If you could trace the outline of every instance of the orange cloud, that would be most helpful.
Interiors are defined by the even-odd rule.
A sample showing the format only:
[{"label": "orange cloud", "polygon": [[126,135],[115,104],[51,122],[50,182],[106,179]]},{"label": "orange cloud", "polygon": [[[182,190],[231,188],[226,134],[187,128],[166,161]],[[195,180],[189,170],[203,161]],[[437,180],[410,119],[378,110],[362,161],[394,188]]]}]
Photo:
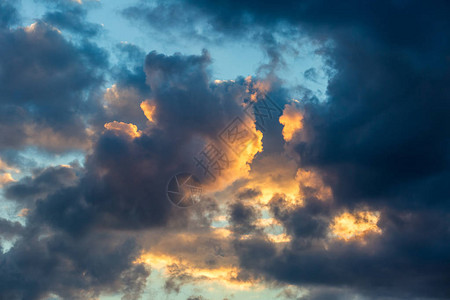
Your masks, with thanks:
[{"label": "orange cloud", "polygon": [[129,123],[128,123],[113,121],[114,122],[106,123],[104,126],[106,129],[127,135],[132,138],[140,137],[141,133],[138,129],[136,125]]},{"label": "orange cloud", "polygon": [[285,155],[280,154],[262,157],[259,161],[257,165],[252,165],[252,171],[250,174],[248,183],[246,185],[247,188],[255,189],[261,192],[261,195],[256,198],[259,204],[264,205],[268,203],[275,194],[283,194],[285,199],[291,203],[297,205],[303,203],[299,197],[299,183],[296,177],[297,165],[295,161]]},{"label": "orange cloud", "polygon": [[[246,125],[256,137],[248,142],[248,143],[239,155],[230,150],[228,147],[218,142],[217,145],[223,145],[219,148],[225,153],[229,163],[228,167],[224,168],[214,182],[204,185],[205,191],[210,192],[219,191],[238,179],[243,178],[248,176],[251,169],[251,164],[256,154],[263,151],[263,147],[262,142],[263,134],[255,128],[255,124],[252,122],[246,122]],[[216,145],[216,140],[212,142]]]},{"label": "orange cloud", "polygon": [[20,173],[20,170],[16,168],[10,166],[6,163],[0,159],[0,172],[3,171],[3,172],[6,171],[12,171],[16,173]]},{"label": "orange cloud", "polygon": [[[181,277],[186,279],[185,283],[189,283],[194,282],[198,283],[205,282],[209,283],[214,282],[227,288],[240,290],[250,288],[256,283],[252,278],[238,279],[238,275],[240,271],[239,266],[238,259],[230,242],[233,237],[231,232],[225,228],[212,228],[208,230],[197,228],[198,229],[191,228],[191,232],[174,232],[166,229],[160,232],[148,232],[149,247],[136,259],[135,263],[144,263],[161,272],[166,278],[177,277]],[[212,265],[210,261],[216,261]]]},{"label": "orange cloud", "polygon": [[6,184],[7,184],[11,182],[15,182],[14,178],[12,177],[10,173],[3,173],[5,174],[0,174],[0,188],[4,186]]},{"label": "orange cloud", "polygon": [[282,116],[280,116],[279,121],[284,127],[282,133],[285,140],[287,142],[291,141],[295,133],[303,128],[302,119],[303,121],[303,116],[301,112],[295,108],[294,104],[286,105]]},{"label": "orange cloud", "polygon": [[359,211],[352,213],[346,212],[336,217],[330,227],[332,234],[338,238],[346,241],[355,240],[363,240],[366,235],[370,233],[381,234],[382,231],[377,225],[380,216],[379,212],[363,211]]},{"label": "orange cloud", "polygon": [[156,105],[151,103],[150,100],[146,100],[142,102],[141,101],[140,107],[148,120],[149,121],[153,123],[155,122],[154,113],[155,115]]},{"label": "orange cloud", "polygon": [[11,182],[15,182],[16,181],[12,176],[10,172],[20,173],[20,170],[17,169],[9,166],[8,164],[4,162],[0,159],[0,188],[7,184]]},{"label": "orange cloud", "polygon": [[233,280],[237,276],[239,269],[232,266],[218,266],[214,268],[208,268],[196,265],[186,260],[183,260],[178,257],[164,254],[144,253],[134,262],[138,264],[143,263],[147,264],[154,268],[163,272],[167,275],[172,275],[175,266],[177,266],[176,270],[177,272],[182,271],[184,275],[189,277],[193,281],[205,280],[212,281],[216,281],[230,287],[238,288],[248,286],[249,283],[245,284],[245,282]]}]

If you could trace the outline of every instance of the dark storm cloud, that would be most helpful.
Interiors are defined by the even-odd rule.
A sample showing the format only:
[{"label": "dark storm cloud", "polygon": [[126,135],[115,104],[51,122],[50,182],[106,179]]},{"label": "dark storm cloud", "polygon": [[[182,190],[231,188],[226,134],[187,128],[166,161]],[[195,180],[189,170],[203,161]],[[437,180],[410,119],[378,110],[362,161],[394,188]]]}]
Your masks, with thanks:
[{"label": "dark storm cloud", "polygon": [[[145,285],[149,272],[144,265],[133,263],[140,254],[140,248],[136,243],[132,235],[123,235],[106,230],[89,230],[94,218],[100,215],[93,207],[91,198],[85,199],[80,190],[87,189],[79,179],[85,175],[78,166],[70,167],[51,167],[44,170],[37,170],[32,178],[26,177],[6,190],[6,197],[29,209],[26,226],[4,220],[0,222],[1,236],[7,238],[14,237],[18,238],[13,247],[0,255],[0,295],[2,299],[42,299],[53,293],[65,299],[84,299],[98,296],[101,292],[108,291],[118,292],[124,295],[123,299],[138,299]],[[105,228],[110,224],[105,223]],[[96,191],[86,191],[92,193]]]},{"label": "dark storm cloud", "polygon": [[[145,57],[144,76],[135,69],[120,75],[118,89],[133,88],[142,96],[152,100],[156,105],[155,124],[142,124],[142,136],[134,138],[120,131],[105,130],[96,140],[82,168],[75,164],[71,167],[52,167],[35,171],[32,177],[26,177],[8,187],[5,194],[7,198],[29,209],[25,231],[13,248],[2,256],[4,269],[0,294],[15,298],[39,299],[53,293],[65,298],[75,297],[77,293],[84,295],[96,295],[103,291],[128,293],[131,300],[138,297],[148,275],[143,267],[132,263],[140,252],[131,235],[131,241],[125,240],[120,233],[123,229],[129,232],[164,226],[169,223],[184,224],[194,211],[176,209],[166,198],[166,182],[177,172],[191,169],[193,165],[192,158],[203,146],[202,141],[204,137],[215,138],[218,131],[233,116],[243,113],[238,101],[242,98],[246,88],[242,79],[237,83],[211,85],[207,68],[211,59],[205,51],[202,55],[183,56],[179,53],[169,57],[152,51]],[[125,54],[139,56],[138,49],[127,47]],[[32,273],[34,268],[41,269],[42,273]],[[66,268],[73,271],[62,275]],[[45,273],[47,280],[41,280]]]},{"label": "dark storm cloud", "polygon": [[135,229],[164,224],[172,207],[164,194],[167,180],[176,172],[171,165],[176,157],[171,140],[144,136],[140,140],[131,141],[121,136],[117,136],[111,133],[106,133],[98,142],[94,154],[87,159],[86,173],[78,186],[62,189],[44,201],[38,202],[37,206],[42,222],[48,222],[58,228],[63,228],[69,232],[76,234],[83,232],[93,226]]},{"label": "dark storm cloud", "polygon": [[[395,219],[395,223],[385,218],[379,224],[384,233],[379,237],[369,237],[369,241],[364,245],[357,242],[333,242],[325,248],[320,241],[320,233],[315,236],[307,235],[312,230],[299,230],[289,246],[278,252],[273,244],[267,241],[255,239],[236,242],[236,249],[239,254],[241,265],[257,274],[273,279],[284,281],[292,284],[309,285],[322,285],[353,289],[357,292],[378,299],[384,297],[393,297],[398,299],[425,298],[447,299],[450,291],[445,283],[449,280],[449,269],[446,263],[450,258],[448,254],[449,247],[448,214],[429,213],[423,214],[408,214],[396,211],[394,216],[388,216]],[[305,229],[303,220],[300,224],[295,224],[297,229]]]},{"label": "dark storm cloud", "polygon": [[62,167],[50,167],[45,169],[38,169],[33,171],[33,175],[25,177],[18,182],[10,185],[5,189],[5,196],[10,199],[26,204],[31,201],[33,201],[46,196],[60,189],[64,186],[69,186],[77,183],[77,171],[80,171],[78,167],[74,168]]},{"label": "dark storm cloud", "polygon": [[[210,57],[205,53],[200,56],[183,56],[179,54],[172,56],[166,56],[153,52],[147,55],[145,68],[147,84],[151,87],[151,94],[146,95],[155,101],[157,109],[156,117],[157,123],[148,129],[142,128],[145,132],[142,136],[134,139],[125,134],[109,131],[101,135],[95,145],[92,154],[87,156],[84,170],[78,170],[79,178],[72,178],[76,175],[77,169],[59,168],[50,168],[39,172],[32,178],[27,177],[9,187],[6,192],[6,196],[17,201],[25,199],[37,200],[35,216],[45,222],[74,234],[80,234],[92,226],[119,228],[141,228],[164,224],[172,208],[165,195],[166,185],[171,176],[182,170],[193,169],[192,157],[203,146],[199,138],[204,137],[214,138],[219,130],[234,113],[243,113],[237,101],[232,100],[245,91],[245,87],[239,84],[222,87],[210,87],[206,67]],[[216,115],[211,115],[209,111],[215,111]]]},{"label": "dark storm cloud", "polygon": [[84,175],[78,165],[71,168],[65,167],[52,167],[42,170],[36,170],[33,178],[27,177],[7,188],[6,197],[29,209],[26,226],[2,220],[0,224],[2,238],[14,237],[18,238],[13,247],[0,256],[0,295],[2,299],[41,299],[49,296],[50,292],[66,299],[84,299],[98,296],[102,291],[111,291],[122,293],[125,299],[138,299],[145,285],[149,272],[143,265],[132,263],[140,254],[140,248],[136,243],[133,236],[102,230],[89,231],[88,227],[92,224],[93,213],[88,210],[92,208],[81,198],[79,178]]},{"label": "dark storm cloud", "polygon": [[99,232],[90,234],[81,238],[74,239],[62,233],[51,233],[42,231],[38,228],[39,224],[27,224],[27,231],[22,238],[17,241],[9,251],[0,255],[0,294],[3,299],[40,299],[48,297],[50,291],[55,294],[65,299],[83,299],[97,297],[101,291],[107,290],[125,293],[124,299],[137,299],[143,287],[142,281],[149,275],[149,271],[145,269],[143,265],[131,263],[137,258],[140,249],[132,239]]},{"label": "dark storm cloud", "polygon": [[282,196],[276,194],[273,199],[270,200],[269,207],[271,212],[275,219],[281,222],[288,233],[293,236],[304,240],[318,238],[316,239],[324,238],[327,232],[327,229],[331,212],[331,205],[327,202],[312,198],[306,198],[303,206],[293,209],[289,208],[289,204],[285,202]]},{"label": "dark storm cloud", "polygon": [[[271,71],[283,65],[281,46],[272,33],[284,26],[296,34],[299,28],[311,38],[324,45],[321,53],[329,67],[336,70],[329,83],[327,103],[304,99],[303,133],[294,147],[301,157],[300,166],[315,169],[332,188],[334,198],[331,203],[316,199],[314,190],[306,190],[305,206],[291,208],[280,196],[269,203],[272,215],[284,226],[293,241],[283,248],[260,236],[234,242],[243,273],[254,272],[249,276],[313,287],[327,286],[327,291],[311,295],[312,299],[336,299],[334,289],[346,289],[375,298],[448,298],[450,277],[449,146],[450,137],[449,114],[449,8],[446,2],[435,3],[390,1],[337,3],[332,1],[192,1],[184,2],[181,11],[188,14],[190,6],[217,32],[242,36],[248,31],[265,47],[271,62],[260,71]],[[138,62],[144,53],[131,45],[121,45],[123,52],[134,64],[122,64],[113,71],[118,90],[134,93],[126,107],[130,108],[120,121],[138,124],[143,135],[134,139],[123,133],[107,131],[99,136],[87,157],[84,168],[47,168],[8,186],[5,196],[30,210],[25,226],[0,219],[0,229],[6,238],[19,237],[17,243],[7,252],[0,254],[0,296],[7,299],[41,299],[53,293],[63,298],[94,298],[104,291],[125,293],[124,299],[138,299],[149,273],[142,265],[133,263],[141,252],[130,231],[164,226],[173,219],[182,224],[190,212],[173,209],[165,195],[166,181],[178,171],[191,168],[193,155],[203,146],[201,138],[214,138],[231,118],[243,113],[237,101],[245,92],[244,79],[212,85],[208,69],[211,59],[206,51],[200,55],[165,55],[152,52],[147,55],[143,66]],[[76,147],[86,141],[86,120],[90,115],[100,116],[94,123],[98,130],[106,122],[116,121],[120,110],[103,111],[85,95],[103,83],[99,71],[107,67],[107,56],[96,45],[88,42],[72,44],[48,24],[38,21],[34,28],[0,29],[0,147],[9,148],[32,144],[55,150]],[[360,207],[377,209],[382,212],[379,224],[382,235],[367,235],[365,243],[328,240],[326,231],[333,217],[343,210]],[[46,21],[85,36],[93,36],[98,32],[87,23],[79,24],[86,14],[83,10],[61,8],[68,2],[58,1],[57,11],[45,14]],[[230,206],[230,221],[236,232],[245,234],[252,231],[258,213],[241,202]],[[156,105],[155,124],[149,124],[129,105],[150,98]],[[173,29],[192,21],[176,22],[171,18],[181,12],[167,6],[161,15],[145,10],[144,18],[160,16],[160,29],[172,22]],[[1,2],[0,25],[4,28],[17,21],[17,13],[8,2]],[[64,137],[71,137],[71,143],[45,140],[48,128]],[[125,10],[131,16],[140,11]]]},{"label": "dark storm cloud", "polygon": [[337,243],[325,251],[314,244],[296,243],[299,238],[314,240],[322,238],[331,216],[328,208],[313,209],[309,207],[276,215],[295,238],[291,245],[277,256],[273,245],[266,241],[258,240],[240,241],[237,247],[243,266],[276,279],[299,284],[324,284],[332,286],[347,286],[375,297],[429,297],[448,298],[450,292],[446,284],[449,280],[448,256],[449,240],[448,223],[450,192],[447,182],[450,178],[449,168],[450,114],[449,94],[450,68],[450,22],[448,18],[450,7],[446,1],[440,1],[430,4],[419,1],[338,2],[328,1],[212,1],[193,0],[182,2],[187,8],[191,5],[204,13],[209,23],[220,33],[242,32],[253,26],[266,28],[270,32],[282,26],[298,29],[323,46],[320,52],[329,68],[335,70],[329,81],[327,102],[304,99],[303,133],[295,148],[301,158],[301,167],[315,168],[332,188],[334,199],[333,209],[367,207],[380,210],[382,215],[379,225],[383,232],[379,239],[371,240],[370,245],[374,252],[354,244]]},{"label": "dark storm cloud", "polygon": [[[207,52],[199,56],[167,56],[151,53],[147,57],[144,67],[140,64],[145,73],[137,71],[139,63],[127,73],[121,74],[119,88],[136,88],[138,94],[153,99],[158,107],[158,125],[148,129],[139,127],[146,132],[138,139],[113,131],[106,131],[96,139],[83,168],[75,164],[71,167],[51,167],[34,171],[32,175],[8,186],[4,195],[20,207],[29,209],[25,226],[4,220],[0,222],[3,238],[18,238],[12,248],[0,255],[0,296],[6,299],[41,299],[54,294],[65,299],[82,299],[96,297],[104,291],[124,294],[123,299],[137,299],[145,286],[149,272],[143,265],[134,263],[141,250],[131,233],[124,235],[119,230],[136,230],[165,225],[172,214],[178,219],[188,218],[189,212],[175,211],[165,196],[166,181],[175,173],[192,165],[193,149],[198,150],[190,144],[194,136],[215,136],[214,125],[219,126],[240,109],[237,101],[230,100],[246,90],[243,85],[225,88],[209,85],[210,78],[206,69],[209,63]],[[103,79],[97,72],[108,65],[103,50],[86,41],[75,44],[70,43],[55,29],[40,20],[28,29],[19,28],[1,31],[1,66],[2,148],[20,147],[25,144],[38,145],[51,150],[77,147],[84,139],[86,125],[91,115],[108,115],[101,110],[93,97],[86,96],[91,91],[98,89]],[[142,53],[129,46],[123,46],[123,53],[135,58]],[[48,127],[64,137],[56,140],[45,139],[53,136],[53,132],[40,137]],[[219,113],[217,119],[208,114],[208,109]],[[177,101],[165,102],[176,96]],[[38,129],[34,133],[27,126]],[[67,143],[67,137],[76,144]]]},{"label": "dark storm cloud", "polygon": [[5,30],[0,32],[0,102],[1,109],[0,118],[0,147],[4,149],[11,148],[19,148],[25,145],[36,145],[46,149],[58,151],[76,148],[85,148],[87,142],[86,123],[88,116],[98,109],[95,101],[89,101],[89,92],[96,89],[102,81],[99,71],[107,65],[105,53],[94,44],[85,41],[77,45],[67,41],[58,31],[42,21],[38,21],[31,27]]},{"label": "dark storm cloud", "polygon": [[237,234],[248,234],[254,232],[256,229],[256,225],[254,224],[259,216],[258,211],[253,207],[249,205],[245,205],[241,202],[232,203],[229,207],[229,211],[228,213],[232,231]]},{"label": "dark storm cloud", "polygon": [[242,108],[239,104],[246,96],[245,91],[244,78],[239,78],[234,82],[226,82],[218,85],[210,84],[210,74],[208,68],[211,61],[209,54],[206,50],[199,56],[194,55],[184,56],[179,53],[169,56],[152,52],[147,55],[145,63],[146,82],[150,87],[157,107],[156,114],[157,123],[172,137],[189,138],[193,135],[188,131],[193,131],[199,135],[215,139],[217,135],[234,116],[244,116]]}]

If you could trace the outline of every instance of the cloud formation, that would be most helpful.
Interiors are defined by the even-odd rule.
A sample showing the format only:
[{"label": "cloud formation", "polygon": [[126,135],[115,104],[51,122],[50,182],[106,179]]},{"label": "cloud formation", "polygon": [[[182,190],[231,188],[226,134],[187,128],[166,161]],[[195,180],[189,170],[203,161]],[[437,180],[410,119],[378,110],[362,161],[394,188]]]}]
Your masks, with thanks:
[{"label": "cloud formation", "polygon": [[[333,214],[342,209],[355,209],[365,207],[380,210],[381,214],[378,224],[383,233],[369,242],[375,253],[347,244],[337,243],[325,249],[317,249],[314,243],[299,249],[295,242],[277,255],[273,244],[257,239],[237,243],[243,267],[279,280],[301,284],[324,284],[338,286],[349,286],[369,296],[422,297],[447,297],[449,292],[444,282],[448,281],[448,269],[439,263],[449,259],[441,250],[447,247],[448,231],[438,229],[447,227],[449,191],[445,183],[448,179],[449,108],[446,98],[448,87],[448,39],[444,38],[449,31],[449,24],[444,14],[450,9],[444,1],[431,6],[421,2],[400,3],[388,1],[366,4],[356,1],[338,4],[330,1],[306,2],[283,1],[275,3],[263,1],[185,1],[206,14],[210,24],[220,33],[241,32],[253,26],[275,29],[281,23],[298,28],[312,39],[323,44],[321,52],[331,70],[327,102],[319,102],[314,98],[303,98],[303,128],[298,128],[300,136],[294,148],[300,158],[300,168],[314,168],[331,188],[334,204],[320,205],[313,201],[305,207],[286,212],[286,220],[310,207],[314,209],[291,220],[304,220],[286,224],[299,235],[314,240],[322,238]],[[431,222],[435,225],[432,235],[421,234],[427,229],[419,225]],[[381,265],[390,266],[386,271]],[[331,271],[339,269],[339,275]]]},{"label": "cloud formation", "polygon": [[2,45],[0,49],[0,87],[1,95],[0,99],[1,111],[0,131],[1,149],[11,148],[16,149],[29,145],[34,145],[53,151],[66,151],[70,149],[84,149],[88,147],[89,133],[87,129],[87,122],[90,114],[94,112],[97,104],[89,96],[89,92],[98,89],[103,79],[99,72],[107,65],[106,54],[94,44],[87,42],[77,45],[68,41],[53,27],[41,21],[24,28],[7,29],[0,32],[0,41]]},{"label": "cloud formation", "polygon": [[[148,3],[142,1],[121,11],[121,15],[159,31],[168,30],[167,37],[181,36],[216,44],[247,39],[263,49],[269,61],[255,68],[256,75],[238,77],[231,80],[213,80],[212,57],[207,49],[197,54],[167,54],[121,42],[113,49],[92,41],[102,36],[102,26],[87,21],[89,3],[45,0],[46,12],[31,25],[21,26],[21,17],[13,1],[0,3],[0,184],[2,201],[15,207],[13,216],[0,216],[0,299],[43,299],[54,296],[66,299],[98,298],[105,294],[118,294],[124,299],[140,299],[150,274],[161,273],[164,277],[164,293],[179,297],[185,285],[218,284],[236,292],[241,287],[283,288],[277,295],[290,299],[445,299],[449,298],[450,224],[449,156],[450,124],[449,86],[450,40],[449,5],[445,2],[434,3],[390,1],[337,3],[332,1],[212,1],[195,0]],[[302,40],[315,44],[324,64],[322,71],[312,67],[300,75],[316,83],[320,72],[328,76],[327,95],[320,99],[307,87],[289,85],[278,75],[286,69],[285,53],[296,53]],[[199,205],[185,209],[176,208],[166,197],[167,180],[181,172],[190,172],[202,178],[204,193]],[[51,164],[26,167],[17,151],[35,147],[52,157],[75,150],[83,150],[84,160],[66,165]],[[219,149],[221,167],[212,176],[197,159]],[[240,133],[249,138],[242,148],[232,148],[225,138],[238,139]],[[271,115],[270,122],[261,126],[259,117]],[[299,100],[289,100],[294,93],[303,95]],[[188,299],[205,299],[196,292]],[[258,108],[250,113],[246,109],[253,104]]]}]

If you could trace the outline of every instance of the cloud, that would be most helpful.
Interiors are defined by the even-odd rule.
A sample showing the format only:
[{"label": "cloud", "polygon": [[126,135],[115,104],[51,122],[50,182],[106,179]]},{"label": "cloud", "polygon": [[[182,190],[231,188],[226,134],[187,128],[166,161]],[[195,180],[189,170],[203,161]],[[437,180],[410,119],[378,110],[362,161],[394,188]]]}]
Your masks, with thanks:
[{"label": "cloud", "polygon": [[12,222],[2,218],[0,220],[0,240],[3,239],[7,239],[7,240],[22,233],[23,231],[23,226],[18,222]]},{"label": "cloud", "polygon": [[[446,229],[449,210],[448,200],[450,195],[448,187],[449,170],[449,106],[445,104],[448,91],[448,56],[450,45],[445,37],[450,29],[444,13],[449,11],[449,6],[443,2],[433,6],[417,1],[405,3],[393,2],[372,3],[367,5],[354,1],[341,5],[330,1],[306,2],[282,1],[275,4],[264,1],[211,1],[193,0],[184,2],[187,8],[191,5],[205,14],[208,21],[220,33],[241,32],[252,26],[274,31],[282,25],[301,32],[322,46],[320,53],[331,71],[326,101],[320,102],[312,97],[306,97],[302,106],[303,126],[293,146],[299,157],[299,169],[313,169],[330,190],[324,194],[333,197],[332,202],[308,199],[304,208],[294,208],[279,216],[290,234],[297,238],[281,252],[270,242],[256,238],[239,241],[236,245],[242,267],[273,279],[290,283],[351,287],[355,295],[362,293],[371,297],[419,298],[424,297],[446,298],[449,294],[448,288],[442,283],[448,280],[448,269],[440,264],[449,258],[441,251],[449,247]],[[330,221],[346,209],[366,209],[380,211],[378,226],[383,233],[371,235],[366,247],[329,241],[327,237]],[[428,237],[419,224],[429,224],[433,224]],[[299,237],[307,237],[303,243]]]},{"label": "cloud", "polygon": [[64,298],[80,299],[98,296],[102,290],[123,291],[129,299],[138,299],[134,295],[142,289],[141,279],[145,279],[149,274],[143,265],[135,265],[131,263],[138,251],[136,244],[130,239],[120,238],[104,233],[93,234],[76,240],[62,233],[56,233],[45,236],[36,228],[30,228],[39,224],[27,225],[23,238],[20,238],[8,252],[0,254],[1,268],[1,296],[10,299],[39,299],[49,296],[49,291]]},{"label": "cloud", "polygon": [[124,134],[132,138],[135,138],[141,136],[141,132],[138,129],[136,125],[122,122],[113,121],[105,124],[104,127],[108,130],[119,133]]},{"label": "cloud", "polygon": [[230,222],[231,223],[233,232],[239,234],[248,234],[256,230],[256,226],[253,223],[257,221],[258,216],[258,212],[254,207],[244,205],[242,202],[238,202],[231,204],[229,210],[230,210],[229,214]]},{"label": "cloud", "polygon": [[3,1],[0,5],[0,28],[5,28],[13,24],[17,23],[19,19],[19,15],[15,6],[13,2],[11,1]]},{"label": "cloud", "polygon": [[261,195],[261,191],[254,189],[249,188],[239,192],[237,196],[240,199],[244,199],[253,198]]},{"label": "cloud", "polygon": [[282,132],[284,140],[288,142],[291,141],[296,131],[301,130],[302,128],[302,123],[303,117],[300,111],[296,110],[296,109],[293,104],[289,105],[286,105],[282,116],[280,116],[279,120],[280,122],[284,127]]},{"label": "cloud", "polygon": [[[245,115],[242,105],[248,94],[245,82],[243,78],[233,81],[211,84],[210,75],[207,68],[210,62],[209,52],[205,51],[199,56],[184,56],[178,53],[171,56],[166,56],[153,51],[147,55],[145,65],[146,81],[152,92],[152,102],[157,108],[152,116],[157,120],[156,128],[162,129],[169,138],[178,139],[179,143],[192,142],[196,139],[201,138],[201,147],[196,146],[195,152],[191,152],[191,160],[196,155],[201,157],[203,147],[212,147],[222,153],[223,164],[213,176],[206,174],[198,163],[196,172],[205,179],[205,188],[207,182],[214,177],[217,181],[208,186],[216,191],[249,172],[249,165],[257,153],[262,151],[262,133],[256,130],[255,126]],[[244,128],[249,140],[236,154],[236,149],[231,149],[232,144],[223,141],[223,136],[230,135],[235,128],[241,133]],[[183,152],[195,150],[190,146],[186,145],[181,151],[177,151],[175,155],[179,155]],[[222,135],[222,139],[218,136]]]},{"label": "cloud", "polygon": [[[282,26],[277,27],[276,30],[266,30],[265,26],[253,21],[253,17],[249,14],[240,17],[229,15],[219,18],[212,14],[202,5],[188,1],[170,0],[172,1],[157,1],[151,2],[141,1],[121,10],[122,15],[132,23],[149,32],[160,39],[168,43],[183,47],[194,40],[202,45],[210,45],[222,47],[226,45],[231,45],[237,41],[250,47],[259,46],[269,61],[257,67],[257,75],[272,77],[286,66],[285,55],[298,52],[301,37],[298,31],[292,28],[286,29]],[[231,9],[229,3],[220,3],[221,12]]]},{"label": "cloud", "polygon": [[171,1],[157,1],[154,3],[148,4],[150,3],[141,2],[135,5],[126,8],[122,10],[122,15],[131,21],[137,23],[139,22],[145,24],[148,30],[153,30],[155,33],[163,30],[166,34],[161,38],[175,40],[188,36],[197,40],[203,41],[216,40],[220,40],[221,37],[219,37],[212,35],[210,30],[201,26],[207,21],[201,12],[191,8],[187,10],[184,4]]},{"label": "cloud", "polygon": [[[24,225],[0,218],[2,238],[15,242],[9,250],[0,254],[0,296],[10,299],[40,299],[54,295],[63,298],[95,298],[104,293],[122,293],[124,299],[139,299],[150,273],[150,266],[166,273],[166,292],[178,292],[184,283],[215,282],[234,287],[242,285],[293,286],[310,290],[306,296],[285,292],[286,296],[315,299],[384,298],[399,299],[448,298],[450,238],[449,233],[449,144],[448,67],[449,39],[448,5],[417,2],[337,3],[330,1],[214,1],[157,2],[153,7],[143,2],[122,12],[130,18],[141,18],[156,30],[168,29],[171,33],[216,42],[227,40],[259,42],[270,61],[258,69],[258,76],[239,77],[232,81],[212,81],[211,56],[206,49],[199,55],[147,53],[127,42],[116,46],[121,63],[110,68],[106,51],[87,40],[100,34],[100,28],[83,20],[88,14],[82,5],[65,1],[47,1],[54,9],[28,28],[12,27],[18,20],[17,11],[9,1],[0,5],[0,151],[12,151],[33,145],[54,153],[82,149],[87,153],[83,165],[37,168],[12,182],[12,168],[2,163],[0,176],[5,198],[17,205]],[[260,101],[267,93],[282,107],[289,93],[275,73],[286,66],[283,56],[296,49],[298,41],[306,37],[318,46],[330,78],[326,98],[320,102],[312,92],[300,87],[306,96],[299,103],[285,105],[281,120],[263,134],[244,112],[244,103]],[[176,209],[166,198],[166,184],[173,175],[187,171],[206,176],[193,159],[214,143],[232,160],[215,181],[204,181],[205,197],[198,206],[184,210]],[[229,122],[242,122],[253,139],[238,153],[221,139],[221,134],[233,135]],[[316,80],[315,68],[302,74],[308,79]],[[105,70],[113,81],[103,90]],[[74,41],[64,38],[66,30],[78,36]]]},{"label": "cloud", "polygon": [[[104,120],[106,123],[112,120],[117,120],[123,122],[136,124],[140,128],[145,128],[147,119],[140,105],[143,101],[144,97],[148,96],[149,91],[140,91],[137,83],[132,83],[132,84],[121,82],[119,77],[119,82],[106,89],[106,91],[103,96],[103,114],[98,122],[100,123],[100,120]],[[145,85],[145,75],[144,73],[141,79],[143,84]]]},{"label": "cloud", "polygon": [[78,179],[77,173],[80,172],[79,167],[73,168],[69,168],[60,166],[58,167],[50,167],[43,169],[36,169],[32,171],[32,175],[21,178],[21,180],[9,185],[5,190],[5,197],[23,204],[32,203],[40,198],[45,197],[64,187],[72,186],[76,184]]},{"label": "cloud", "polygon": [[89,0],[84,2],[80,0],[36,0],[36,2],[40,2],[46,6],[47,10],[41,18],[43,21],[54,26],[62,30],[66,30],[71,33],[79,36],[83,38],[91,38],[99,35],[102,31],[103,25],[97,24],[87,21],[88,13],[90,8],[98,6],[97,4],[98,0]]},{"label": "cloud", "polygon": [[0,32],[0,42],[3,46],[0,50],[0,88],[1,92],[0,103],[1,108],[0,127],[1,149],[19,149],[29,145],[35,145],[47,150],[59,152],[76,148],[85,149],[89,147],[89,134],[87,127],[88,116],[98,109],[95,101],[88,101],[90,92],[97,89],[102,80],[99,70],[106,66],[105,52],[89,42],[84,42],[78,45],[68,42],[56,29],[41,21],[37,21],[33,26],[26,28],[17,28]]},{"label": "cloud", "polygon": [[[123,232],[142,232],[146,230],[173,226],[177,227],[196,222],[208,225],[215,209],[214,202],[206,202],[195,210],[180,210],[171,205],[166,196],[166,185],[171,176],[184,169],[196,169],[192,158],[211,140],[216,140],[218,134],[233,117],[245,117],[241,105],[243,99],[248,96],[244,80],[213,85],[208,72],[209,56],[206,52],[198,56],[186,56],[179,54],[168,56],[152,52],[147,55],[144,67],[146,77],[140,77],[151,89],[139,89],[140,81],[133,77],[136,73],[127,73],[133,80],[127,79],[122,75],[120,83],[106,92],[105,100],[108,105],[132,97],[141,118],[146,119],[140,107],[140,96],[145,95],[144,99],[151,99],[157,108],[154,112],[157,123],[144,122],[140,128],[132,123],[112,120],[104,124],[104,129],[98,132],[87,155],[83,166],[78,165],[41,168],[6,187],[5,197],[28,211],[24,232],[14,246],[0,258],[5,262],[2,281],[11,283],[1,287],[0,294],[15,298],[26,297],[37,299],[53,294],[63,297],[94,297],[105,291],[112,291],[138,297],[149,273],[137,259],[141,254],[140,240]],[[254,146],[247,149],[238,160],[234,170],[243,169],[261,147],[260,136]],[[39,265],[48,265],[46,281],[41,280],[42,273],[29,274],[29,270],[39,268]],[[113,113],[100,115],[103,121],[114,115]],[[30,288],[23,289],[20,282],[26,282]],[[63,277],[60,273],[67,268],[70,272]],[[27,267],[27,259],[31,259],[34,263]],[[228,180],[234,180],[239,177],[235,174]],[[133,91],[132,96],[121,91]],[[16,266],[14,270],[9,270],[9,265]],[[89,251],[89,256],[80,254]],[[99,263],[98,270],[93,269]]]},{"label": "cloud", "polygon": [[155,112],[156,106],[151,104],[152,103],[148,100],[142,101],[140,106],[145,115],[149,122],[155,122],[154,118],[153,116]]},{"label": "cloud", "polygon": [[331,228],[332,233],[338,237],[347,241],[351,239],[363,239],[366,234],[371,233],[377,233],[381,234],[382,232],[377,225],[379,218],[379,213],[375,212],[365,211],[358,211],[353,214],[346,212],[336,217],[333,221]]},{"label": "cloud", "polygon": [[79,34],[84,37],[92,37],[98,35],[102,29],[102,25],[86,22],[85,20],[87,16],[87,10],[82,8],[81,6],[69,6],[67,7],[63,7],[59,10],[48,12],[42,18],[46,23],[51,24],[56,27],[61,29],[65,29],[71,32]]},{"label": "cloud", "polygon": [[14,182],[15,181],[13,177],[12,177],[10,173],[2,173],[4,174],[0,174],[0,187],[4,187],[2,186],[11,182]]}]

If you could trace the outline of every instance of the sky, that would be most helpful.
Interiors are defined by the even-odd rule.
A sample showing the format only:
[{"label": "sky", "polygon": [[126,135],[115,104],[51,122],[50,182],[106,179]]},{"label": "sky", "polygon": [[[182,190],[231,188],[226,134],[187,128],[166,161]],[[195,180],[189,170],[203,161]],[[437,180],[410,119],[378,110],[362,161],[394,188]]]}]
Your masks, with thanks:
[{"label": "sky", "polygon": [[97,299],[104,300],[167,299],[184,300],[295,299],[299,300],[450,299],[450,18],[450,5],[445,1],[357,1],[153,0],[0,0],[0,299]]}]

